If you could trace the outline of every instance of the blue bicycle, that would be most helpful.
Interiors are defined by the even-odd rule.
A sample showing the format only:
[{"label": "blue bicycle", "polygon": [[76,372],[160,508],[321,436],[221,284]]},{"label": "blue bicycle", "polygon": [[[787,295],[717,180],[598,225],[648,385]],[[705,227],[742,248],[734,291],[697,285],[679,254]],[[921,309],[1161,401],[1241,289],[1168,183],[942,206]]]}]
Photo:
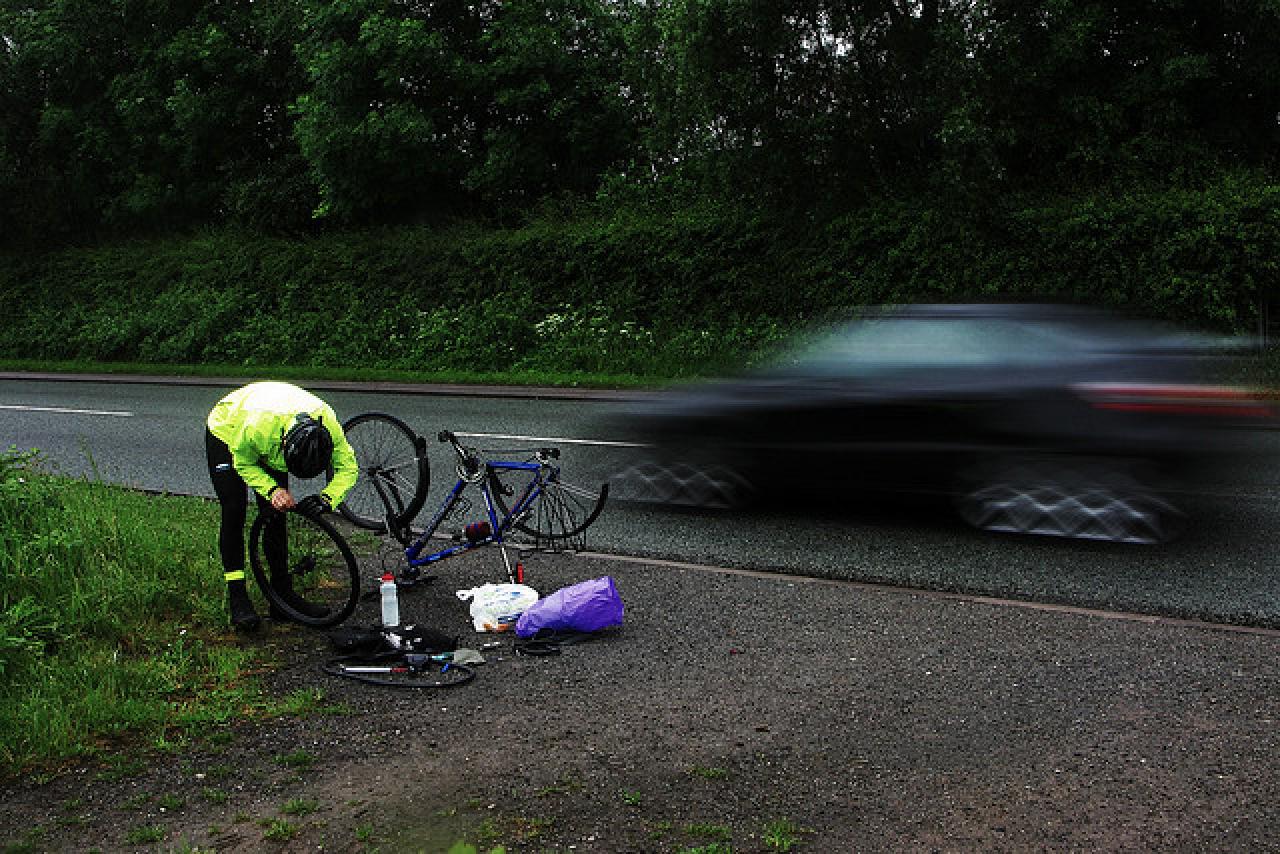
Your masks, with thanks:
[{"label": "blue bicycle", "polygon": [[[458,434],[442,430],[436,438],[454,451],[456,481],[422,531],[412,528],[426,501],[431,479],[425,440],[397,417],[382,413],[365,413],[348,420],[343,427],[358,462],[360,478],[338,509],[343,516],[357,526],[390,535],[404,547],[404,562],[396,576],[404,584],[420,578],[423,568],[471,549],[499,545],[509,581],[523,582],[521,562],[512,565],[506,545],[570,551],[585,549],[585,532],[599,516],[608,498],[608,484],[587,488],[564,479],[558,447],[540,447],[515,450],[484,450],[462,444]],[[439,550],[428,549],[429,543],[449,521],[463,523],[453,531],[454,544]],[[478,491],[483,505],[477,508],[467,494]]]}]

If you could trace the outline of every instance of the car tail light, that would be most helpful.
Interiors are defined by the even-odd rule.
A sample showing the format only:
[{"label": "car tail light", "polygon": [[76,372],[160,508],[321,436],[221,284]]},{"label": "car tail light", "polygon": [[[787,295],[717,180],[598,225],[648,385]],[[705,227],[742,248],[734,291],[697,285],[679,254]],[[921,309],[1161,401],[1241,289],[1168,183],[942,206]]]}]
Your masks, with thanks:
[{"label": "car tail light", "polygon": [[1242,418],[1276,418],[1278,408],[1266,399],[1275,395],[1267,395],[1255,389],[1197,385],[1104,383],[1085,383],[1073,386],[1074,390],[1096,408],[1121,411]]}]

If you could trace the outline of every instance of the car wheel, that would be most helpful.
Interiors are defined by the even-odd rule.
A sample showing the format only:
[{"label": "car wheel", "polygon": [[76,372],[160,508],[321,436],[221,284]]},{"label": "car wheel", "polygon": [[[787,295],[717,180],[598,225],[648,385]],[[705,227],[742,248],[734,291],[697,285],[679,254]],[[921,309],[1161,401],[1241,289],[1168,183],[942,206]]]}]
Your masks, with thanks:
[{"label": "car wheel", "polygon": [[752,485],[736,468],[721,464],[703,464],[646,460],[630,465],[610,480],[611,491],[616,500],[622,500],[710,508],[726,509],[739,507],[747,503],[753,491]]},{"label": "car wheel", "polygon": [[1004,460],[973,468],[962,477],[956,500],[960,515],[970,526],[989,531],[1024,533],[1115,542],[1149,544],[1168,542],[1180,532],[1183,515],[1176,507],[1125,470],[1109,468],[1101,464],[1070,465],[1068,461]]}]

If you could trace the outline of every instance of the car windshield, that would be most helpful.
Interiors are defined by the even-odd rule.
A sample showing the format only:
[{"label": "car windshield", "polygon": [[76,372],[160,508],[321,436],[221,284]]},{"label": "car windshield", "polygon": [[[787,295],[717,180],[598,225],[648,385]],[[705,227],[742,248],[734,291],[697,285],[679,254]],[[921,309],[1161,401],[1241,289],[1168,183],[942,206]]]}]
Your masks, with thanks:
[{"label": "car windshield", "polygon": [[1069,345],[1064,337],[1022,323],[1000,318],[911,318],[889,317],[858,322],[827,332],[810,336],[769,366],[769,372],[833,375],[867,374],[933,367],[978,367],[1015,364],[1035,364],[1062,358]]},{"label": "car windshield", "polygon": [[1072,316],[920,315],[891,315],[874,317],[801,336],[790,348],[764,368],[764,374],[839,377],[866,376],[941,368],[983,368],[1004,366],[1013,369],[1120,355],[1171,353],[1210,355],[1240,346],[1239,339],[1220,339],[1160,324],[1097,313],[1083,313]]}]

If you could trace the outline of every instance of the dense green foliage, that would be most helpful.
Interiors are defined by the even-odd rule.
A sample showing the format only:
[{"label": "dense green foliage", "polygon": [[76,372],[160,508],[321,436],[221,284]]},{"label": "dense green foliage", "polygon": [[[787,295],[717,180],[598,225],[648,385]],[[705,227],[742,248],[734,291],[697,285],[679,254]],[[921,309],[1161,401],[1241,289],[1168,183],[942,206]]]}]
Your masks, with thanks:
[{"label": "dense green foliage", "polygon": [[870,302],[1036,295],[1119,305],[1220,330],[1257,331],[1262,303],[1277,299],[1276,153],[1280,144],[1280,7],[1272,0],[1013,1],[1009,0],[522,0],[418,3],[405,0],[243,0],[161,3],[145,0],[23,0],[0,5],[0,250],[0,290],[16,319],[0,348],[5,357],[318,366],[362,365],[420,371],[547,371],[676,376],[720,370],[797,326]]},{"label": "dense green foliage", "polygon": [[400,227],[299,240],[213,232],[198,239],[142,242],[13,258],[0,267],[0,289],[14,298],[0,358],[18,358],[396,369],[426,375],[436,372],[540,371],[669,377],[694,376],[731,368],[801,324],[832,319],[862,305],[919,299],[1051,297],[1121,307],[1221,331],[1256,332],[1258,300],[1277,283],[1280,240],[1280,188],[1228,179],[1204,190],[1137,190],[1124,194],[1031,197],[979,210],[889,201],[804,229],[724,206],[544,219],[510,229]]},{"label": "dense green foliage", "polygon": [[147,746],[164,746],[194,735],[206,736],[251,709],[267,710],[249,670],[259,665],[252,650],[226,641],[227,622],[220,568],[215,553],[216,509],[203,500],[151,497],[106,485],[58,478],[42,470],[36,459],[11,452],[0,455],[0,746],[0,780],[23,768],[102,752],[106,747],[140,741]]},{"label": "dense green foliage", "polygon": [[48,241],[227,225],[274,230],[306,229],[313,222],[362,227],[465,214],[509,223],[544,199],[626,189],[665,198],[673,193],[750,201],[770,208],[839,214],[885,194],[992,200],[1007,192],[1152,181],[1196,188],[1239,168],[1271,172],[1280,140],[1280,9],[1273,0],[1166,0],[1014,2],[1007,0],[525,0],[417,3],[406,0],[244,0],[162,3],[151,0],[19,0],[0,5],[0,241]]}]

